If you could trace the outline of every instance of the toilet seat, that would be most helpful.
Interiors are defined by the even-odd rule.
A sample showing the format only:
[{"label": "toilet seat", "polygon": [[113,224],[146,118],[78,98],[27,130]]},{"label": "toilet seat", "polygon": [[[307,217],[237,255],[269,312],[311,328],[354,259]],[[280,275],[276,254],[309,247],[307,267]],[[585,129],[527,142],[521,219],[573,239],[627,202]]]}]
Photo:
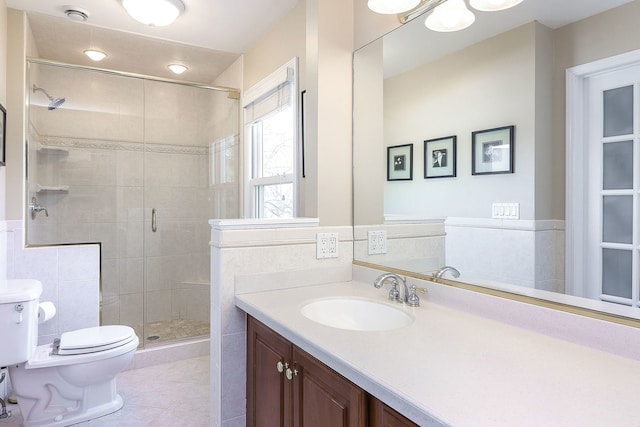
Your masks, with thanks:
[{"label": "toilet seat", "polygon": [[120,325],[109,325],[105,326],[91,327],[63,333],[57,345],[57,354],[61,356],[68,355],[74,355],[98,352],[121,346],[133,340],[135,336],[134,330],[128,326]]}]

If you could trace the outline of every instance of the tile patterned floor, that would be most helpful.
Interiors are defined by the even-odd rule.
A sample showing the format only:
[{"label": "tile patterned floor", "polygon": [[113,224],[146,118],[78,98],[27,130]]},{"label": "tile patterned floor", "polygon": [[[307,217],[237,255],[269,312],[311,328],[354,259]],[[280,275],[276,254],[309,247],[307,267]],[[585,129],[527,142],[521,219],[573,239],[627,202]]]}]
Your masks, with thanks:
[{"label": "tile patterned floor", "polygon": [[[208,337],[210,333],[209,321],[185,320],[179,320],[166,321],[147,323],[145,330],[146,334],[143,334],[143,329],[142,325],[136,325],[132,326],[137,335],[141,340],[141,345],[144,337],[144,345],[170,342],[185,339],[189,339],[197,337]],[[148,337],[158,337],[150,339]]]},{"label": "tile patterned floor", "polygon": [[[169,427],[178,426],[209,427],[209,397],[210,393],[209,382],[209,356],[205,356],[123,372],[117,376],[118,390],[124,401],[124,406],[119,412],[75,425],[85,427]],[[22,419],[18,405],[8,405],[13,414],[11,418],[0,420],[0,427],[21,427]]]}]

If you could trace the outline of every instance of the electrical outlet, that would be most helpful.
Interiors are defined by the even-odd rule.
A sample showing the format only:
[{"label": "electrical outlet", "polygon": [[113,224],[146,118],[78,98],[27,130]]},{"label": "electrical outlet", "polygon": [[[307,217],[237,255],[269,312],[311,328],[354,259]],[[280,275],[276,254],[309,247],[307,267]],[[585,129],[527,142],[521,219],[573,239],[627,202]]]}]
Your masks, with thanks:
[{"label": "electrical outlet", "polygon": [[338,233],[317,233],[317,248],[316,255],[317,259],[332,258],[338,258]]},{"label": "electrical outlet", "polygon": [[387,253],[387,236],[386,231],[382,230],[375,231],[367,231],[368,239],[368,255],[379,254],[383,254]]}]

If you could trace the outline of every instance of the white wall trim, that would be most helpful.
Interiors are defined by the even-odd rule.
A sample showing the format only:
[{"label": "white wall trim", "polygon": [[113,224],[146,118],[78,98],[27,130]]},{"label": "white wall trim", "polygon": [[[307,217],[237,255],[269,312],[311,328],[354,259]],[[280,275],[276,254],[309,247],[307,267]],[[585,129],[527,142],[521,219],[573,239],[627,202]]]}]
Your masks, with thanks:
[{"label": "white wall trim", "polygon": [[482,218],[448,217],[445,222],[445,227],[463,227],[480,228],[499,229],[529,231],[560,231],[565,229],[565,221],[561,220],[516,220],[502,219]]},{"label": "white wall trim", "polygon": [[290,228],[313,227],[317,227],[319,224],[319,218],[302,218],[297,218],[258,219],[254,218],[238,219],[232,219],[210,220],[209,223],[212,229],[217,230],[238,230],[261,229]]}]

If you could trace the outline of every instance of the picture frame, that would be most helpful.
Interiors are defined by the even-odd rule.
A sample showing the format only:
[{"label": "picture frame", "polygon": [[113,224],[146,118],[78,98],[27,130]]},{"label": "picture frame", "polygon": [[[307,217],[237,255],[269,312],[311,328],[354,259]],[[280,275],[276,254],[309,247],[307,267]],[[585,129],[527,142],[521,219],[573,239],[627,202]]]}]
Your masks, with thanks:
[{"label": "picture frame", "polygon": [[6,162],[5,155],[6,157],[6,111],[4,107],[0,104],[0,166],[5,166]]},{"label": "picture frame", "polygon": [[502,174],[509,173],[514,173],[515,132],[515,126],[506,126],[496,128],[472,132],[472,175]]},{"label": "picture frame", "polygon": [[387,181],[392,181],[413,180],[413,144],[405,144],[403,145],[393,146],[387,147]]},{"label": "picture frame", "polygon": [[424,141],[424,179],[435,178],[456,177],[456,155],[457,135],[440,138],[427,140]]}]

